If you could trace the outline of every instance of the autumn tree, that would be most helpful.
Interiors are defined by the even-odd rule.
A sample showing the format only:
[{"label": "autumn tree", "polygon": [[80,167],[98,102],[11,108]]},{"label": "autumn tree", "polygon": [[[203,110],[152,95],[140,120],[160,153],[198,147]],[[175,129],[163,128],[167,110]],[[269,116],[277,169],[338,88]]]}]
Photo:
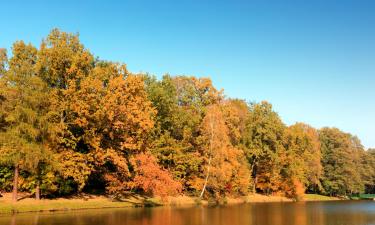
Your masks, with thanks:
[{"label": "autumn tree", "polygon": [[[154,123],[152,119],[154,114],[154,110],[148,100],[144,89],[142,77],[129,74],[121,74],[109,80],[105,95],[101,100],[100,104],[104,113],[103,117],[93,125],[93,129],[83,129],[88,131],[90,136],[86,139],[91,142],[89,146],[94,150],[94,158],[97,158],[98,168],[104,169],[105,178],[108,183],[107,190],[110,192],[117,192],[119,188],[123,190],[128,188],[126,182],[130,180],[129,167],[129,160],[131,156],[147,151],[147,139],[149,131],[152,129]],[[95,137],[90,137],[93,133]],[[92,142],[94,139],[98,143]]]},{"label": "autumn tree", "polygon": [[235,194],[242,195],[247,193],[249,186],[249,181],[250,175],[243,152],[237,148],[233,147],[230,141],[229,132],[225,122],[221,107],[218,105],[212,105],[207,108],[207,112],[203,120],[201,127],[201,135],[200,140],[202,143],[202,155],[204,159],[203,171],[204,177],[198,176],[197,179],[197,185],[202,186],[200,196],[202,198],[207,188],[210,189],[211,194],[217,197],[224,196],[228,194]]},{"label": "autumn tree", "polygon": [[243,139],[245,134],[246,128],[246,122],[249,116],[250,112],[249,106],[244,100],[234,99],[229,99],[224,101],[222,107],[226,125],[228,127],[229,131],[230,140],[233,146],[240,147],[238,148],[243,148]]},{"label": "autumn tree", "polygon": [[142,76],[130,74],[126,69],[125,65],[95,60],[91,53],[81,44],[77,35],[70,34],[57,30],[53,30],[41,46],[37,68],[39,74],[48,85],[51,90],[51,112],[48,114],[57,127],[53,131],[54,136],[53,147],[58,153],[61,161],[60,172],[64,179],[73,179],[78,186],[78,191],[82,191],[90,178],[92,182],[104,182],[106,189],[109,193],[116,193],[130,189],[128,184],[134,175],[129,169],[130,165],[130,156],[145,151],[148,133],[152,128],[154,123],[152,119],[154,111],[145,91]]},{"label": "autumn tree", "polygon": [[169,196],[173,196],[181,193],[182,189],[182,185],[177,181],[173,180],[170,174],[167,170],[160,168],[154,156],[149,153],[140,153],[130,160],[132,164],[136,173],[136,174],[132,183],[132,188],[142,189],[145,193],[154,195],[155,196],[160,196],[164,199]]},{"label": "autumn tree", "polygon": [[72,98],[71,94],[80,84],[81,80],[88,76],[94,65],[94,59],[90,52],[81,44],[77,35],[67,33],[54,29],[41,44],[36,65],[36,72],[48,86],[50,95],[49,120],[54,124],[54,128],[50,130],[52,135],[52,139],[49,145],[58,155],[58,159],[61,163],[59,174],[63,176],[66,181],[70,179],[74,180],[78,185],[78,189],[81,191],[92,169],[89,163],[91,159],[85,153],[85,147],[82,142],[82,130],[75,126],[76,115],[72,109]]}]

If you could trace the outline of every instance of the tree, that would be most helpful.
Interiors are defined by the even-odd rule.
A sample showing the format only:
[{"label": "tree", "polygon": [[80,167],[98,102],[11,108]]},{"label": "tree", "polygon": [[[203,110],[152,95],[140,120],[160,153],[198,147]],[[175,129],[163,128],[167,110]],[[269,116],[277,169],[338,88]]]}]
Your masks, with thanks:
[{"label": "tree", "polygon": [[[5,98],[5,89],[7,85],[5,80],[4,77],[7,71],[7,67],[8,59],[6,49],[0,49],[0,105],[4,105],[3,104],[6,99]],[[6,129],[7,125],[5,119],[6,114],[5,111],[0,111],[0,131],[4,131]]]},{"label": "tree", "polygon": [[51,136],[51,140],[48,146],[55,151],[60,162],[59,174],[63,176],[65,180],[72,179],[78,184],[78,189],[82,190],[87,179],[92,170],[90,163],[90,157],[84,153],[86,146],[83,145],[81,137],[82,131],[75,124],[77,117],[71,108],[73,96],[71,94],[75,92],[76,88],[80,87],[80,82],[89,75],[94,66],[94,59],[90,52],[80,43],[78,35],[71,34],[63,32],[54,28],[42,43],[38,52],[38,59],[35,68],[38,75],[48,87],[49,91],[49,99],[50,103],[48,117],[53,126],[50,130]]},{"label": "tree", "polygon": [[358,149],[359,146],[358,139],[354,138],[349,134],[343,132],[336,128],[322,128],[319,132],[322,148],[322,163],[324,170],[322,178],[322,183],[325,193],[332,195],[344,195],[362,192],[364,188],[361,179],[360,171],[357,167],[360,163],[360,155]]},{"label": "tree", "polygon": [[171,131],[173,128],[175,122],[173,116],[178,109],[177,91],[172,77],[168,75],[164,75],[162,79],[159,82],[154,76],[144,75],[145,84],[146,92],[147,90],[147,95],[153,106],[157,112],[155,119],[156,122],[155,127],[156,128],[155,132],[160,133],[164,131]]},{"label": "tree", "polygon": [[61,162],[60,174],[66,179],[73,179],[77,185],[78,191],[82,191],[89,181],[96,183],[104,182],[107,192],[116,194],[130,188],[128,184],[134,175],[130,169],[131,165],[129,161],[132,155],[145,151],[147,146],[148,134],[154,125],[153,118],[155,112],[147,98],[144,86],[143,77],[129,73],[124,65],[96,60],[88,50],[81,44],[77,35],[70,34],[54,29],[41,46],[37,68],[39,74],[48,85],[51,90],[51,109],[50,116],[55,124],[53,147],[59,154]]},{"label": "tree", "polygon": [[7,67],[7,63],[8,59],[6,49],[4,49],[0,48],[0,78],[4,76],[6,72],[7,68],[5,67]]},{"label": "tree", "polygon": [[[74,165],[80,165],[85,173],[78,173],[82,177],[78,177],[72,172],[72,166],[66,167],[65,176],[73,177],[80,185],[80,191],[83,188],[90,176],[102,176],[105,182],[106,188],[109,193],[116,194],[130,188],[127,183],[131,181],[131,171],[129,171],[129,160],[131,156],[146,149],[147,136],[153,125],[152,119],[154,112],[144,90],[142,77],[133,75],[128,73],[125,66],[108,63],[95,67],[89,75],[81,79],[78,87],[73,84],[66,90],[66,101],[70,103],[68,110],[71,115],[68,128],[73,134],[74,148],[70,148],[63,150],[62,154],[67,158],[73,160]],[[65,156],[68,154],[76,157],[69,158]],[[66,166],[72,163],[66,162]],[[77,164],[80,160],[82,164]]]},{"label": "tree", "polygon": [[361,172],[363,183],[364,181],[365,189],[366,193],[375,193],[375,149],[368,149],[367,151],[363,151],[361,155]]},{"label": "tree", "polygon": [[132,164],[136,173],[136,175],[132,184],[132,188],[139,188],[148,193],[164,198],[175,195],[181,192],[182,188],[181,184],[173,179],[168,171],[160,168],[155,159],[151,154],[147,153],[142,153],[135,156],[131,161]]},{"label": "tree", "polygon": [[162,167],[170,171],[174,178],[182,183],[185,191],[193,192],[198,191],[192,183],[199,171],[200,165],[203,159],[197,150],[198,146],[197,139],[200,133],[200,125],[204,116],[207,106],[211,104],[218,103],[222,97],[220,92],[215,89],[209,79],[182,76],[172,77],[166,74],[160,82],[149,76],[146,79],[146,88],[148,96],[157,112],[156,119],[156,124],[153,130],[152,140],[152,152],[157,158]]},{"label": "tree", "polygon": [[[155,112],[150,101],[148,101],[144,86],[142,77],[129,74],[120,74],[119,76],[111,78],[106,89],[106,93],[102,99],[100,104],[103,108],[104,116],[93,129],[100,131],[99,137],[95,138],[98,142],[94,145],[90,144],[91,148],[97,148],[94,152],[94,157],[99,159],[97,166],[102,169],[105,168],[105,179],[109,182],[108,191],[113,193],[118,188],[122,186],[126,188],[126,182],[130,180],[129,171],[129,161],[131,156],[139,153],[148,151],[147,141],[148,135],[154,125],[153,118]],[[91,136],[88,140],[94,140]]]},{"label": "tree", "polygon": [[[46,87],[40,78],[36,76],[35,67],[37,59],[37,50],[31,44],[27,45],[22,42],[16,42],[13,46],[13,55],[9,62],[9,69],[1,79],[4,86],[1,90],[0,96],[4,96],[1,102],[2,114],[7,126],[1,132],[0,150],[2,155],[1,159],[2,163],[13,166],[14,170],[13,195],[13,201],[17,201],[18,182],[19,170],[25,169],[33,171],[37,171],[41,162],[45,160],[47,156],[48,149],[45,142],[48,134],[48,123],[46,115],[48,111],[48,104],[46,101],[48,94]],[[39,190],[38,181],[35,189]],[[37,192],[35,197],[39,198],[39,193]]]},{"label": "tree", "polygon": [[228,194],[246,194],[249,186],[250,180],[249,182],[250,174],[248,168],[245,163],[245,158],[243,152],[231,145],[227,127],[223,115],[222,110],[219,105],[212,105],[207,108],[207,113],[203,120],[201,127],[201,135],[200,140],[202,144],[202,155],[205,159],[204,167],[203,171],[205,175],[203,180],[199,176],[197,184],[201,183],[202,189],[199,197],[202,198],[208,186],[212,194],[213,194],[217,197],[224,196]]},{"label": "tree", "polygon": [[229,130],[230,142],[231,140],[232,145],[241,148],[243,148],[243,143],[242,143],[246,128],[246,120],[248,119],[250,112],[249,106],[248,105],[245,101],[237,99],[228,99],[223,102],[223,114],[225,118],[225,122]]},{"label": "tree", "polygon": [[39,75],[49,86],[60,90],[63,95],[63,90],[67,89],[75,82],[84,77],[86,77],[94,66],[94,58],[90,52],[80,43],[78,35],[62,32],[57,29],[53,29],[45,40],[43,40],[38,53],[38,61],[36,68]]},{"label": "tree", "polygon": [[284,166],[283,167],[282,173],[284,180],[283,188],[287,195],[287,196],[295,198],[298,200],[302,199],[306,188],[310,186],[316,189],[320,187],[319,179],[320,179],[322,171],[321,160],[321,155],[319,137],[317,131],[313,128],[305,124],[299,123],[287,128],[285,136],[285,158],[283,161]]},{"label": "tree", "polygon": [[252,175],[254,183],[253,186],[253,193],[257,188],[267,194],[279,191],[281,179],[280,175],[282,164],[280,155],[281,156],[285,150],[283,145],[285,126],[282,122],[277,113],[272,110],[272,105],[267,102],[262,102],[258,104],[250,104],[250,113],[246,123],[246,127],[243,140],[246,156],[251,167]]},{"label": "tree", "polygon": [[304,133],[307,139],[306,145],[306,151],[304,155],[304,159],[307,164],[307,172],[306,176],[307,180],[306,187],[310,190],[316,192],[321,190],[321,184],[320,180],[323,172],[323,168],[321,162],[322,158],[321,149],[321,143],[319,137],[319,132],[314,128],[306,124],[297,123],[297,126],[300,126]]}]

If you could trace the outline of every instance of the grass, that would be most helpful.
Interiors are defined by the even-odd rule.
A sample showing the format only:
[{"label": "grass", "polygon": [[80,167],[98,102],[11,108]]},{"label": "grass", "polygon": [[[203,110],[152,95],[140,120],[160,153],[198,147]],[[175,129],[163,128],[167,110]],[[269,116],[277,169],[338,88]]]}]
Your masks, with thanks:
[{"label": "grass", "polygon": [[305,201],[331,201],[340,200],[340,199],[336,197],[332,197],[326,196],[315,194],[306,194],[304,197]]}]

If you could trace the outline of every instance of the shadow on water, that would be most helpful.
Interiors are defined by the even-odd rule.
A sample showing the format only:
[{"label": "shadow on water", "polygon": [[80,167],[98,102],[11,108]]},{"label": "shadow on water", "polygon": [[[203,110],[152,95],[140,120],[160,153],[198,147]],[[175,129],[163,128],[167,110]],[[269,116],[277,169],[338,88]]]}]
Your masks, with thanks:
[{"label": "shadow on water", "polygon": [[148,208],[112,209],[98,210],[93,210],[53,213],[45,213],[23,214],[8,216],[0,216],[0,224],[21,225],[89,225],[97,224],[106,225],[217,225],[305,225],[375,225],[375,201],[340,201],[338,202],[273,203],[244,204],[240,205],[213,207],[205,207],[175,208],[166,207]]}]

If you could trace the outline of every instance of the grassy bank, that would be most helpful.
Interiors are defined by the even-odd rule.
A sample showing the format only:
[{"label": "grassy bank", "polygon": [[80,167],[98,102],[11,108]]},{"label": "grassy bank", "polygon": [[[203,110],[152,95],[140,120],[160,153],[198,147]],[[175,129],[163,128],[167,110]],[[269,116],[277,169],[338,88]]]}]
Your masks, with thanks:
[{"label": "grassy bank", "polygon": [[[259,194],[255,194],[253,195],[249,195],[241,198],[237,198],[233,199],[228,198],[227,201],[228,204],[243,203],[260,203],[265,202],[263,203],[270,202],[294,202],[295,200],[288,198],[280,196],[268,196]],[[332,201],[343,200],[341,199],[336,197],[332,197],[315,194],[305,194],[302,201]]]},{"label": "grassy bank", "polygon": [[333,201],[342,200],[336,197],[332,197],[326,196],[315,194],[306,194],[304,198],[305,201]]},{"label": "grassy bank", "polygon": [[[4,197],[0,198],[0,214],[24,213],[27,212],[43,212],[64,211],[90,209],[113,208],[137,207],[162,205],[169,206],[182,206],[205,205],[220,203],[218,204],[237,204],[250,203],[273,202],[291,202],[294,200],[278,196],[267,196],[258,194],[235,198],[226,198],[216,202],[201,200],[187,196],[171,197],[164,201],[159,198],[149,198],[135,195],[131,197],[124,199],[121,201],[113,201],[113,200],[103,196],[97,196],[87,195],[71,198],[45,199],[38,201],[31,198],[24,198],[16,203],[11,203],[11,194],[4,194]],[[306,201],[321,201],[340,200],[337,198],[329,197],[325,196],[308,194],[304,197]]]},{"label": "grassy bank", "polygon": [[252,195],[246,196],[246,202],[248,203],[252,203],[269,202],[293,202],[293,200],[285,197],[279,196],[268,196],[259,194],[256,194]]}]

